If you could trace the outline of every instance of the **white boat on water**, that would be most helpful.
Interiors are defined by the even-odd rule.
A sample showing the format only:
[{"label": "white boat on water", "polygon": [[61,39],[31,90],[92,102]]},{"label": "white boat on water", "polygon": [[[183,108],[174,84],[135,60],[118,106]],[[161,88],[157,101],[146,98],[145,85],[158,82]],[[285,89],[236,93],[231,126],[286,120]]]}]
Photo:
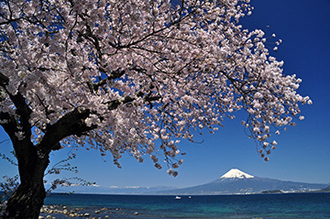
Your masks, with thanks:
[{"label": "white boat on water", "polygon": [[182,198],[180,196],[176,196],[176,197],[174,198],[178,200]]}]

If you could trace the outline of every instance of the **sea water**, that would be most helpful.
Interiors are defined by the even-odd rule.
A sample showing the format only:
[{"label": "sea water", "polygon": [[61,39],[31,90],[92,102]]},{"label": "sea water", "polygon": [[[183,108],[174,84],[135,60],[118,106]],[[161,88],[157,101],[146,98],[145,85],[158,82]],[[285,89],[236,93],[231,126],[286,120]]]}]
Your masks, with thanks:
[{"label": "sea water", "polygon": [[[46,198],[44,203],[47,207],[52,205],[61,208],[65,207],[69,211],[73,211],[77,209],[82,213],[89,212],[90,217],[103,218],[107,216],[110,218],[134,218],[138,219],[143,218],[282,218],[330,218],[330,193],[291,193],[287,194],[262,194],[240,195],[199,196],[181,196],[181,200],[173,196],[130,195],[111,195],[89,194],[73,194],[67,195],[57,194],[53,194]],[[52,217],[61,218],[69,217],[62,214],[52,215]],[[45,216],[48,214],[44,213],[41,215]]]}]

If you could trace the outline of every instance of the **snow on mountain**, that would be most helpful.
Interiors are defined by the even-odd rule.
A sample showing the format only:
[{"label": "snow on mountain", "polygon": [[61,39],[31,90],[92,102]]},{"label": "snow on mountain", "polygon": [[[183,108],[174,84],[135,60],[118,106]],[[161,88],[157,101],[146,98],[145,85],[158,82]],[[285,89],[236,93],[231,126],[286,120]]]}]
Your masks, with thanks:
[{"label": "snow on mountain", "polygon": [[248,178],[254,178],[254,176],[248,174],[238,169],[232,169],[230,170],[219,178],[237,178],[241,179]]}]

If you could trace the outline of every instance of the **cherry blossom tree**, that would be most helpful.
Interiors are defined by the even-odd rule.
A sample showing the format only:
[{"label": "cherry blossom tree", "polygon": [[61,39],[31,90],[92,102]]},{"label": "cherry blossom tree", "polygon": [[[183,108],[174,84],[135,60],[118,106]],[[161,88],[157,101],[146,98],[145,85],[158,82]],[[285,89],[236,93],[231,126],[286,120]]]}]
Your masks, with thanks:
[{"label": "cherry blossom tree", "polygon": [[248,0],[217,0],[213,1],[193,0],[172,1],[167,0],[0,0],[0,123],[11,139],[18,162],[20,185],[8,201],[7,218],[36,218],[43,203],[45,192],[43,181],[44,173],[49,163],[49,153],[74,143],[82,147],[99,149],[104,156],[108,151],[112,154],[114,163],[120,168],[119,159],[126,151],[141,163],[146,154],[154,161],[156,168],[162,168],[158,158],[163,157],[169,166],[168,174],[176,176],[175,170],[183,161],[176,157],[181,154],[177,146],[181,138],[193,141],[193,133],[204,128],[212,132],[220,127],[226,117],[234,118],[234,111],[243,110],[247,112],[247,119],[243,123],[253,138],[260,142],[260,154],[265,160],[276,143],[269,138],[272,131],[279,133],[276,127],[294,125],[293,119],[300,113],[298,103],[311,103],[308,97],[303,97],[295,92],[301,81],[294,75],[283,75],[282,62],[270,56],[263,30],[247,30],[240,25],[239,19],[252,13]]}]

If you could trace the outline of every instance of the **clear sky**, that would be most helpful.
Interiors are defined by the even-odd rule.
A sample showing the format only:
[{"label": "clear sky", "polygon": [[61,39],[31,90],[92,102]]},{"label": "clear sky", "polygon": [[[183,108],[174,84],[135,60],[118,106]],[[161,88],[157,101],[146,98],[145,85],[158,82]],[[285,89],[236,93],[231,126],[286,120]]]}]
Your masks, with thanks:
[{"label": "clear sky", "polygon": [[[188,154],[183,157],[184,163],[179,169],[179,174],[176,178],[167,175],[166,168],[159,170],[155,168],[149,158],[145,157],[144,163],[139,163],[133,158],[125,155],[120,161],[123,168],[119,169],[113,164],[111,155],[102,158],[97,151],[88,151],[81,149],[76,152],[77,158],[71,163],[78,167],[79,173],[69,175],[81,177],[87,180],[94,181],[99,185],[104,187],[115,186],[165,186],[186,187],[206,183],[216,179],[232,168],[238,168],[254,176],[273,178],[283,180],[318,183],[330,183],[330,52],[330,0],[251,0],[251,4],[255,7],[253,14],[242,21],[243,26],[251,30],[257,28],[263,29],[269,37],[275,32],[277,39],[284,40],[275,54],[271,54],[279,60],[284,60],[284,74],[295,74],[303,80],[298,91],[302,96],[310,96],[314,105],[301,106],[301,110],[306,119],[298,122],[296,127],[288,127],[287,131],[276,137],[278,143],[277,148],[270,156],[270,162],[265,162],[257,154],[254,141],[248,138],[239,122],[244,118],[240,113],[235,120],[228,120],[224,122],[225,127],[212,135],[206,134],[199,138],[203,143],[199,144],[182,141],[179,146],[181,151]],[[14,175],[16,170],[5,161],[0,159],[0,176],[7,175]],[[62,157],[66,157],[69,152],[68,148],[50,155],[53,164]],[[8,154],[11,149],[9,142],[0,144],[0,152]],[[0,142],[8,137],[0,130]],[[269,49],[274,48],[274,44],[268,43]]]}]

